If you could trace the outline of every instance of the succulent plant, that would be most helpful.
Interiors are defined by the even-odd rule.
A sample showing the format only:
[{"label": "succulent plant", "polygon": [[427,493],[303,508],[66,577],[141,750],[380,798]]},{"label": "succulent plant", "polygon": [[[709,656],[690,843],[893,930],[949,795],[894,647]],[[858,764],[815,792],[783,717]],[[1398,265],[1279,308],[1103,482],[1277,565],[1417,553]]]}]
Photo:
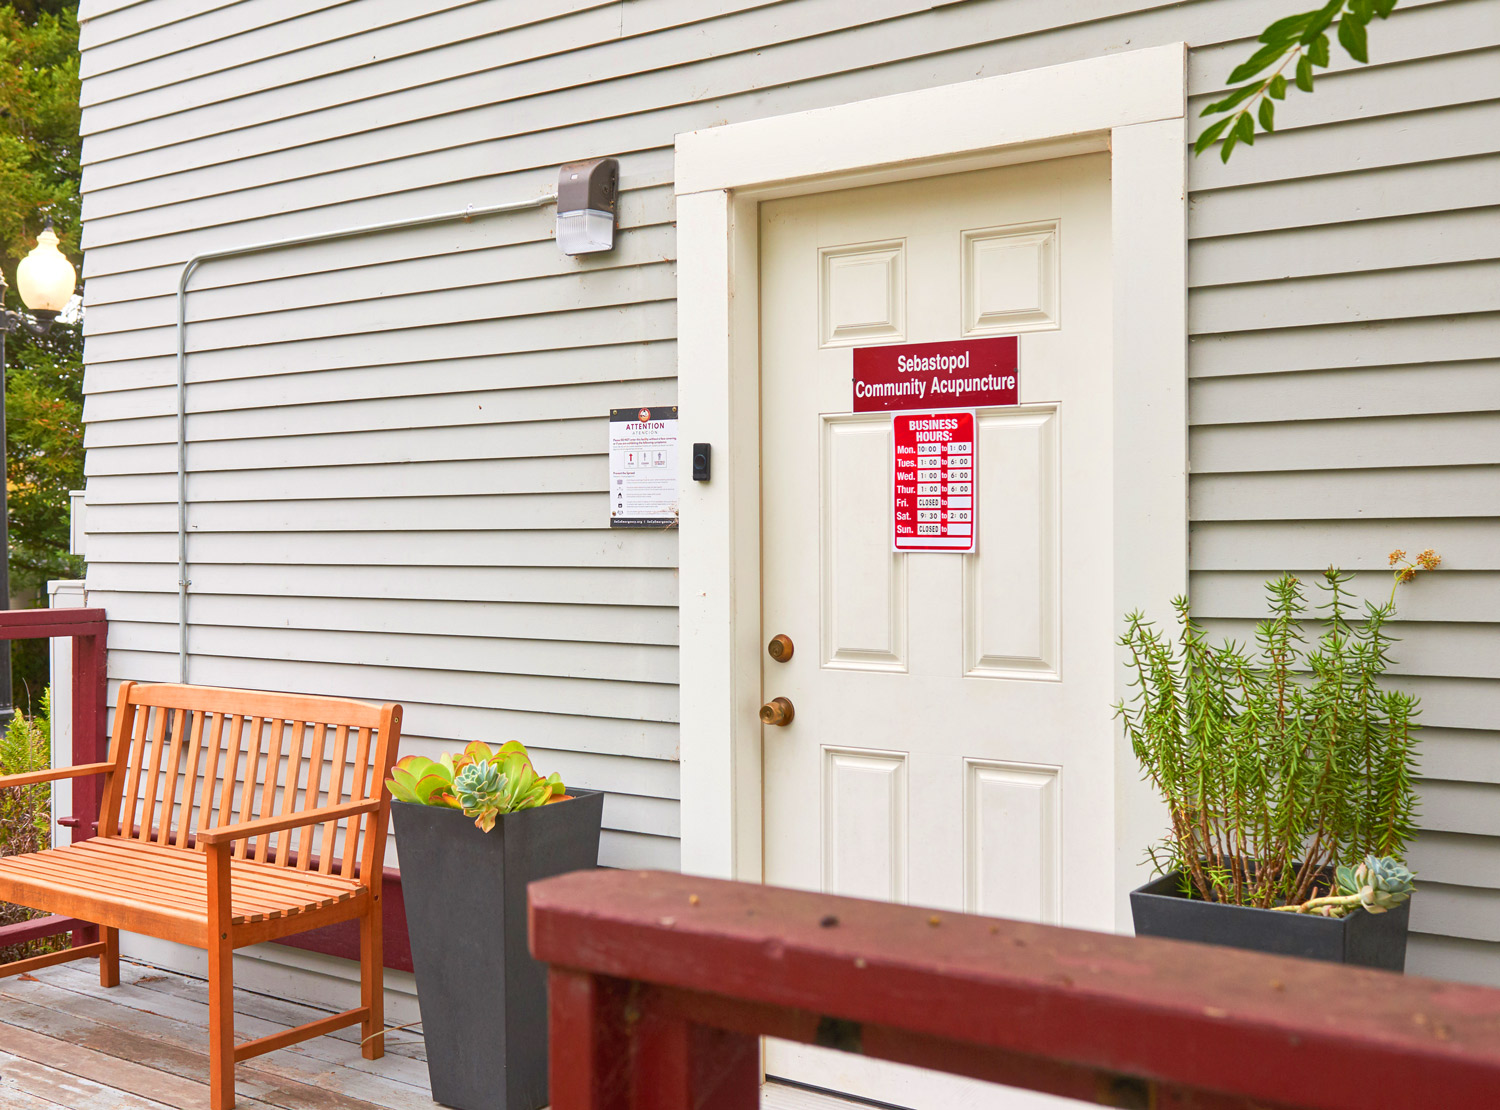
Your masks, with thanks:
[{"label": "succulent plant", "polygon": [[1363,863],[1352,869],[1346,866],[1339,867],[1337,873],[1338,894],[1346,896],[1357,894],[1364,909],[1372,913],[1384,913],[1396,907],[1409,898],[1414,889],[1413,872],[1393,858],[1367,855]]},{"label": "succulent plant", "polygon": [[557,773],[544,778],[535,771],[524,745],[512,740],[496,750],[481,742],[470,743],[460,754],[446,753],[435,760],[420,756],[407,756],[397,763],[387,784],[394,798],[406,802],[461,810],[486,832],[492,830],[499,815],[566,800],[565,786]]},{"label": "succulent plant", "polygon": [[1415,890],[1414,873],[1393,857],[1377,857],[1368,854],[1362,863],[1355,867],[1341,865],[1336,868],[1334,890],[1329,895],[1294,904],[1278,906],[1273,909],[1298,913],[1312,913],[1332,917],[1341,917],[1360,907],[1371,913],[1383,913],[1395,908],[1408,899]]},{"label": "succulent plant", "polygon": [[454,778],[454,792],[460,807],[467,816],[476,818],[480,827],[487,831],[492,828],[496,817],[505,805],[505,795],[506,779],[495,765],[489,762],[476,762],[466,765]]}]

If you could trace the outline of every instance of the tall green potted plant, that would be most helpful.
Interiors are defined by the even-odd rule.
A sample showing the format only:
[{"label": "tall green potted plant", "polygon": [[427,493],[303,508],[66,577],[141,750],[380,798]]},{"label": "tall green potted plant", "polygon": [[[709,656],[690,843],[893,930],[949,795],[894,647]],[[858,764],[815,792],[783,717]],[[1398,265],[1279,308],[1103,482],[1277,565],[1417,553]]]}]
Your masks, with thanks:
[{"label": "tall green potted plant", "polygon": [[480,742],[434,760],[414,755],[400,760],[389,779],[411,947],[434,1101],[461,1110],[539,1110],[547,1104],[547,1002],[545,969],[530,956],[527,941],[527,885],[550,876],[597,866],[603,799],[601,792],[565,788],[559,775],[539,776],[522,744],[512,741],[495,750]]},{"label": "tall green potted plant", "polygon": [[[1115,708],[1145,774],[1167,803],[1170,830],[1149,853],[1160,877],[1131,894],[1137,934],[1164,936],[1402,971],[1413,876],[1403,863],[1418,803],[1414,789],[1417,699],[1380,682],[1388,666],[1396,590],[1382,606],[1366,602],[1361,616],[1347,588],[1349,576],[1330,568],[1319,583],[1324,600],[1315,613],[1323,628],[1311,643],[1303,633],[1309,605],[1303,584],[1289,573],[1266,584],[1271,615],[1257,627],[1255,650],[1230,642],[1210,644],[1183,597],[1175,600],[1179,634],[1170,638],[1137,613],[1129,615],[1122,643],[1134,672],[1135,695]],[[1390,556],[1398,584],[1441,562],[1430,549],[1410,563],[1400,551]]]}]

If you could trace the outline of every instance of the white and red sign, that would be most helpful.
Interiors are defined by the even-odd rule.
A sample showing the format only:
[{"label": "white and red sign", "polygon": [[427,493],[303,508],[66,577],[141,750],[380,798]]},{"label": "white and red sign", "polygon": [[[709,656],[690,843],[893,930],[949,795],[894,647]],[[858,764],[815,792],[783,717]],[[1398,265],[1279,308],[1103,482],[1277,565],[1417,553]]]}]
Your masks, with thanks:
[{"label": "white and red sign", "polygon": [[1019,403],[1019,339],[1015,335],[943,342],[854,348],[853,353],[853,412],[861,412],[1015,405]]},{"label": "white and red sign", "polygon": [[674,526],[678,522],[677,446],[678,406],[656,406],[635,409],[611,408],[609,425],[610,504],[609,523],[610,528],[658,528]]},{"label": "white and red sign", "polygon": [[894,449],[894,551],[930,551],[971,552],[975,550],[977,523],[976,421],[974,412],[937,411],[933,412],[896,413],[893,417]]}]

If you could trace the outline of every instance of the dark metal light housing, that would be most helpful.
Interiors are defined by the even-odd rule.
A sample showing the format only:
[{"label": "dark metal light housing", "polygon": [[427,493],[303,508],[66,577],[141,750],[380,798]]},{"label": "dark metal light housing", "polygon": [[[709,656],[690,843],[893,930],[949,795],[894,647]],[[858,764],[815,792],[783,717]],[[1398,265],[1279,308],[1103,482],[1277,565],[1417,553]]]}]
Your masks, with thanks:
[{"label": "dark metal light housing", "polygon": [[562,165],[560,169],[557,200],[557,241],[563,252],[571,256],[606,251],[613,249],[618,200],[619,162],[611,157]]}]

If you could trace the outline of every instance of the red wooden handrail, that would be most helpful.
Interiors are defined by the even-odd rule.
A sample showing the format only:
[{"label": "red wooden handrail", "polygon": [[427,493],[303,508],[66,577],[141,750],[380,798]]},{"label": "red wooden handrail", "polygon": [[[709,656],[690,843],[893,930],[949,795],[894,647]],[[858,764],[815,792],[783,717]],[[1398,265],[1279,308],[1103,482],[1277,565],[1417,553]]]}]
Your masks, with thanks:
[{"label": "red wooden handrail", "polygon": [[[21,639],[46,639],[62,637],[72,638],[72,766],[103,762],[108,754],[107,709],[107,623],[105,610],[96,608],[64,608],[60,609],[0,610],[0,642]],[[68,918],[53,915],[0,928],[0,948],[72,930],[74,944],[90,943],[94,938],[94,926]],[[68,822],[74,843],[90,837],[98,818],[103,781],[98,775],[71,780],[72,814]]]},{"label": "red wooden handrail", "polygon": [[1406,1107],[1500,1107],[1500,990],[1170,941],[1131,938],[663,873],[602,871],[565,875],[530,887],[531,946],[536,958],[550,965],[552,1110],[751,1110],[758,1105],[758,1036],[769,1035],[1114,1106],[1186,1110]]}]

